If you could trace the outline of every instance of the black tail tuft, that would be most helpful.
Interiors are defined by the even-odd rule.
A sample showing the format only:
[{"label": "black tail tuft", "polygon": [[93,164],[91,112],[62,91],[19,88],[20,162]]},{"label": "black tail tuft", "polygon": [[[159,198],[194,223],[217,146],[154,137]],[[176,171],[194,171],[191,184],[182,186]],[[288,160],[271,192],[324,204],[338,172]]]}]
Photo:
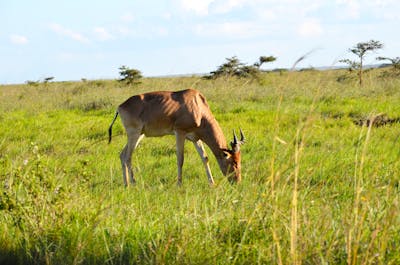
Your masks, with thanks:
[{"label": "black tail tuft", "polygon": [[112,127],[114,123],[117,118],[119,113],[118,112],[117,110],[111,124],[110,125],[108,131],[109,136],[109,140],[108,142],[110,145],[112,138]]}]

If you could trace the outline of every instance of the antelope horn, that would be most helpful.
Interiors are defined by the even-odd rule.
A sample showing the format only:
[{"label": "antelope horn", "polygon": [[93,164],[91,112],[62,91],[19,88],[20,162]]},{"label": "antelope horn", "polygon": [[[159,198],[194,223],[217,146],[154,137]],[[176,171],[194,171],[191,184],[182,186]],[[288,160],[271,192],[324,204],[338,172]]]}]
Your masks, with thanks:
[{"label": "antelope horn", "polygon": [[233,131],[233,144],[236,145],[238,144],[238,140],[234,130]]},{"label": "antelope horn", "polygon": [[240,137],[241,135],[240,143],[243,144],[247,141],[246,140],[241,128],[239,128],[240,130]]}]

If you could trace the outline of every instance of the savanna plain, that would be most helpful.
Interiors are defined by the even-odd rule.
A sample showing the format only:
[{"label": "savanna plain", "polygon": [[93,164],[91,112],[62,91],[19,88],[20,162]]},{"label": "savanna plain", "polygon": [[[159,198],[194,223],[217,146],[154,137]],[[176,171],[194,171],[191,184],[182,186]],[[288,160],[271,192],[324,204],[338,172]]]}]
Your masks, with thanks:
[{"label": "savanna plain", "polygon": [[[47,83],[0,86],[0,264],[400,264],[400,123],[400,78],[382,77],[382,68],[366,72],[362,88],[354,79],[340,79],[346,70],[303,71],[263,73],[258,80],[227,78],[205,80],[198,77],[144,78],[139,85],[129,86],[110,80]],[[137,183],[129,188],[124,188],[118,155],[127,140],[119,118],[115,124],[112,144],[107,143],[107,131],[117,106],[132,95],[154,90],[179,90],[195,87],[204,94],[228,141],[232,139],[232,130],[242,128],[247,141],[242,147],[242,183],[231,185],[221,173],[211,151],[207,149],[216,185],[210,188],[200,159],[191,143],[186,143],[182,187],[176,186],[175,140],[173,136],[160,138],[145,138],[134,153],[132,161]]]}]

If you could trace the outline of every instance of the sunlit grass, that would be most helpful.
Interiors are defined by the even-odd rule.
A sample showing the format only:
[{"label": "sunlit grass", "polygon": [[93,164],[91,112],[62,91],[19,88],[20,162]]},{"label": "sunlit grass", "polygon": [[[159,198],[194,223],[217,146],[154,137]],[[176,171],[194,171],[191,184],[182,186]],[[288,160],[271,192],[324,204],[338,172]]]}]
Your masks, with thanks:
[{"label": "sunlit grass", "polygon": [[[400,81],[395,79],[380,79],[377,70],[369,72],[362,89],[353,81],[337,82],[340,71],[319,71],[267,73],[258,81],[234,79],[207,81],[198,77],[145,79],[138,87],[124,87],[116,81],[96,81],[41,84],[37,87],[22,85],[0,86],[0,192],[0,263],[22,264],[230,264],[396,264],[400,262],[399,176],[400,164],[399,124],[395,123],[381,127],[359,127],[353,120],[384,113],[393,118],[400,117]],[[243,128],[247,138],[242,153],[243,183],[232,186],[220,173],[215,159],[211,158],[211,166],[217,185],[210,189],[200,159],[190,143],[186,143],[182,188],[176,185],[175,137],[145,138],[133,155],[133,167],[138,181],[134,187],[124,188],[120,170],[119,153],[126,141],[121,122],[115,124],[113,142],[107,145],[107,129],[116,107],[129,96],[146,91],[184,89],[189,87],[198,88],[206,97],[229,142],[233,129]]]}]

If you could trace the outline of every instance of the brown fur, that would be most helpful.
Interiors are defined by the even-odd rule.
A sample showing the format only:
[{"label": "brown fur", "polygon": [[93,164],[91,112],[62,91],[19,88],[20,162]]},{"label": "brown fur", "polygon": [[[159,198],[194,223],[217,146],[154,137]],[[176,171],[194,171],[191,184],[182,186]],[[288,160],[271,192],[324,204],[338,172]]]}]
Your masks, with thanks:
[{"label": "brown fur", "polygon": [[177,145],[178,175],[178,183],[181,183],[183,159],[183,146],[185,138],[193,142],[203,161],[210,184],[214,184],[212,176],[209,168],[207,156],[203,147],[202,142],[208,145],[215,156],[217,160],[221,170],[224,175],[234,175],[233,180],[237,182],[241,181],[240,162],[240,150],[239,145],[244,142],[237,143],[232,150],[228,150],[225,138],[221,129],[218,123],[214,117],[205,98],[198,90],[190,89],[174,92],[165,91],[152,92],[131,97],[119,106],[115,117],[109,129],[110,141],[112,126],[119,112],[128,137],[128,142],[121,154],[121,160],[124,176],[124,183],[128,185],[128,176],[131,182],[135,182],[131,166],[131,156],[138,143],[143,136],[154,137],[175,134]]}]

